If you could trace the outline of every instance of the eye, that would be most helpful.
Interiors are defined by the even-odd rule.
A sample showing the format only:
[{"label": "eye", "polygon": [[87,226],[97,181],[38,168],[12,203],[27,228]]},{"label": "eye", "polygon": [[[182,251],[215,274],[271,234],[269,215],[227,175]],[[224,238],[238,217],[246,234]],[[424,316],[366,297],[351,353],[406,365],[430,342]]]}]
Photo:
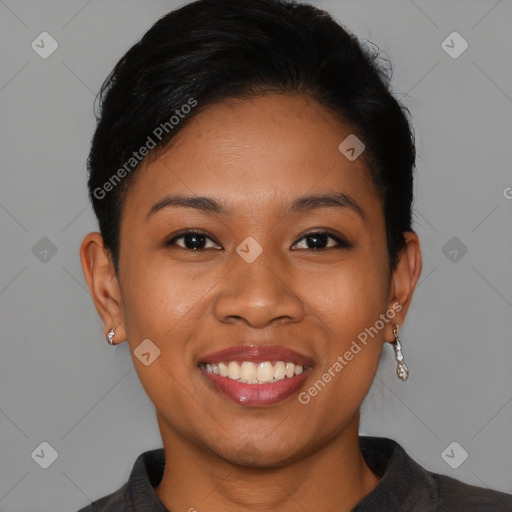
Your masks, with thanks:
[{"label": "eye", "polygon": [[[301,249],[312,250],[312,251],[329,249],[332,248],[348,248],[352,247],[341,235],[335,235],[325,231],[317,231],[315,232],[310,232],[297,241],[292,247],[297,247]],[[336,243],[329,245],[329,239]]]},{"label": "eye", "polygon": [[[189,230],[174,236],[164,244],[167,247],[175,245],[181,248],[191,250],[215,249],[219,249],[219,246],[208,236],[202,232]],[[209,241],[212,245],[208,246]]]},{"label": "eye", "polygon": [[[291,248],[296,248],[316,251],[334,248],[348,248],[353,247],[342,236],[333,234],[326,231],[315,231],[305,235],[294,244]],[[221,249],[221,247],[211,238],[206,234],[200,231],[188,230],[175,235],[165,243],[165,247],[177,246],[183,249],[197,251],[207,249]]]}]

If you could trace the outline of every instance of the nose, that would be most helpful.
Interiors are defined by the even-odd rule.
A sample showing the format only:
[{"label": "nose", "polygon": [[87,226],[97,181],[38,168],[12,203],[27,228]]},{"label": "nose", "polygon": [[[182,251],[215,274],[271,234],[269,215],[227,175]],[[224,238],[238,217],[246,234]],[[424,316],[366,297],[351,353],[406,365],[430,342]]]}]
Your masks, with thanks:
[{"label": "nose", "polygon": [[247,263],[240,258],[232,269],[219,285],[218,292],[214,300],[214,314],[220,322],[227,323],[243,322],[254,328],[265,328],[278,321],[299,322],[304,318],[305,310],[303,302],[297,294],[290,277],[282,266],[273,265],[274,269],[266,258],[261,257],[251,263]]}]

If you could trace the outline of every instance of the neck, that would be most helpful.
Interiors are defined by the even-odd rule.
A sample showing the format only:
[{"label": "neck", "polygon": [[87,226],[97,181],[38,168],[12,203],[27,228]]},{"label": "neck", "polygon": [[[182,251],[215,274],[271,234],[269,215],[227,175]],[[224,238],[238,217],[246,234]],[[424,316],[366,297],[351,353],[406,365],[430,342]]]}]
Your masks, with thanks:
[{"label": "neck", "polygon": [[307,510],[321,510],[325,512],[348,512],[368,494],[377,484],[380,479],[368,468],[359,448],[359,415],[356,415],[348,426],[338,435],[319,449],[295,462],[281,467],[263,468],[237,466],[197,447],[170,431],[159,418],[166,457],[165,468],[161,482],[155,490],[159,498],[168,510],[195,510],[205,512],[219,510],[226,512],[244,511],[257,512],[279,510],[283,512],[303,512]]}]

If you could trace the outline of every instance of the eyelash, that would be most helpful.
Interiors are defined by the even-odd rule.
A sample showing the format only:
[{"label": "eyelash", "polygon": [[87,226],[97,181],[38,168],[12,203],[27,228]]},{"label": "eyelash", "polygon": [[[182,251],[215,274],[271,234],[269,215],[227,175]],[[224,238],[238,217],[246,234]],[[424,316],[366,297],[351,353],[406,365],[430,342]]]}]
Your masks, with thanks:
[{"label": "eyelash", "polygon": [[[321,231],[319,230],[306,233],[293,244],[294,245],[306,238],[317,235],[326,235],[337,243],[339,245],[332,247],[327,247],[320,249],[314,249],[310,248],[302,249],[312,252],[321,252],[330,249],[348,249],[353,246],[340,235],[335,235],[328,231]],[[183,238],[188,235],[200,235],[204,236],[216,244],[220,245],[206,233],[198,230],[186,230],[174,236],[164,244],[167,248],[176,245],[176,241]],[[189,251],[200,252],[209,248],[194,249],[190,249],[186,247],[176,246],[181,249]]]}]

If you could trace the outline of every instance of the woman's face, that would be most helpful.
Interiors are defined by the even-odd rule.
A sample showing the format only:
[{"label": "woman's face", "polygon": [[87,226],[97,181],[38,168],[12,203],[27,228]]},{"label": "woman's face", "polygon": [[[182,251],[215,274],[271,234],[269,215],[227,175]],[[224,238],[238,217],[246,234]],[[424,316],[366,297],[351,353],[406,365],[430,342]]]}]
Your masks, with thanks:
[{"label": "woman's face", "polygon": [[[121,221],[119,271],[120,308],[111,314],[117,325],[116,340],[127,338],[141,383],[157,410],[162,435],[182,439],[235,463],[246,461],[248,456],[266,465],[281,465],[315,451],[356,421],[358,410],[376,372],[384,341],[392,341],[393,322],[401,323],[405,310],[391,321],[379,322],[397,302],[395,280],[389,272],[383,210],[374,185],[370,182],[362,156],[351,162],[337,147],[351,132],[337,123],[320,105],[306,97],[274,94],[247,100],[224,101],[198,114],[179,134],[168,150],[141,170],[127,196]],[[205,363],[225,363],[234,378],[238,368],[247,379],[277,377],[276,383],[241,383],[229,377],[209,373]],[[135,354],[142,340],[152,340],[139,350],[152,354],[156,345],[161,353],[146,366]],[[292,378],[285,377],[286,363],[302,363],[303,373]],[[339,200],[314,201],[307,197],[323,195],[336,196]],[[178,195],[191,200],[180,205],[167,199]],[[371,327],[375,329],[363,345],[361,334]],[[198,230],[202,235],[184,233]]]}]

